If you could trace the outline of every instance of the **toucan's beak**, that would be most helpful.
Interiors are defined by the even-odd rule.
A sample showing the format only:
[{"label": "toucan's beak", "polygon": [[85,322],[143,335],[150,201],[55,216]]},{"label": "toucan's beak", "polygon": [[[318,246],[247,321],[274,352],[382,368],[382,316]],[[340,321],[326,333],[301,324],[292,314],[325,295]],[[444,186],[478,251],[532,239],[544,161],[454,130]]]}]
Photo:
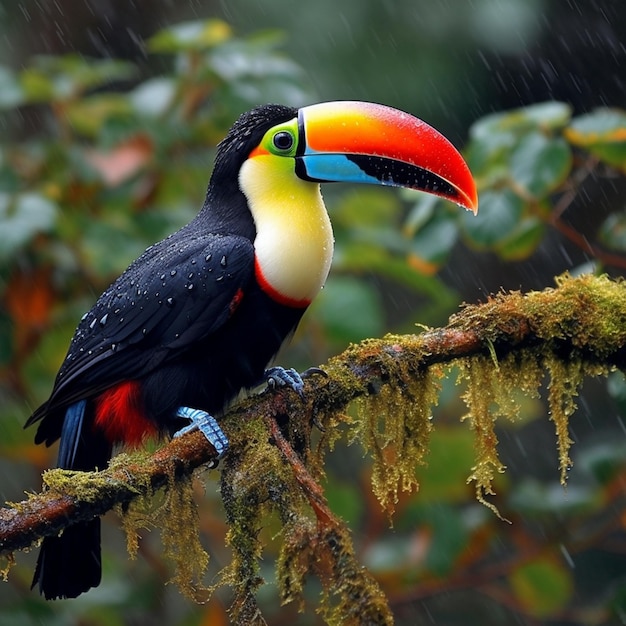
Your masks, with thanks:
[{"label": "toucan's beak", "polygon": [[426,123],[406,113],[383,105],[352,101],[340,101],[312,105],[299,110],[298,123],[300,136],[296,156],[296,174],[306,180],[325,182],[362,182],[405,187],[425,191],[450,200],[476,213],[478,206],[476,186],[467,165],[459,153],[445,137]]}]

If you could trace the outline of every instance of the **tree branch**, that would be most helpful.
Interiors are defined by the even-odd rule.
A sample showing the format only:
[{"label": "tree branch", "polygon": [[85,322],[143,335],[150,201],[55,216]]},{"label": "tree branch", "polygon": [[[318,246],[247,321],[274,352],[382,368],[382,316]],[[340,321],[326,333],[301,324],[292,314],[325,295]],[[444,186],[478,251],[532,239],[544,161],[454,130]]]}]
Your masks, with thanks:
[{"label": "tree branch", "polygon": [[[626,285],[621,281],[585,276],[578,278],[561,277],[556,288],[523,295],[517,292],[498,295],[482,305],[468,306],[452,317],[447,327],[425,331],[418,335],[390,336],[365,341],[348,349],[342,354],[329,360],[324,369],[328,377],[308,375],[305,388],[306,412],[295,393],[285,390],[262,393],[241,403],[229,411],[221,421],[227,437],[233,429],[244,433],[250,416],[289,414],[294,419],[302,418],[300,426],[309,429],[319,416],[342,412],[354,399],[377,394],[382,385],[392,384],[402,388],[405,376],[418,376],[433,365],[480,356],[496,361],[514,353],[548,348],[565,360],[576,358],[608,368],[626,366]],[[215,450],[198,431],[167,443],[151,456],[117,456],[107,470],[93,473],[65,472],[67,489],[59,490],[59,480],[54,481],[55,487],[19,503],[0,509],[0,555],[28,547],[42,537],[57,534],[64,527],[105,513],[116,505],[126,505],[139,496],[151,493],[177,478],[190,475],[197,467],[217,462]],[[56,477],[62,470],[53,470]]]}]

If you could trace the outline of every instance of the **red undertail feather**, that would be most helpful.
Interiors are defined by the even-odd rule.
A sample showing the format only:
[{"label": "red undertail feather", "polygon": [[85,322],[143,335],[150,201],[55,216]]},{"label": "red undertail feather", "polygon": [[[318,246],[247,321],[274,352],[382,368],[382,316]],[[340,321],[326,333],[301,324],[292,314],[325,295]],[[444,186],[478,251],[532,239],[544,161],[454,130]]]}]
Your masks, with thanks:
[{"label": "red undertail feather", "polygon": [[125,381],[109,389],[96,398],[96,406],[94,426],[104,432],[106,438],[112,443],[123,443],[131,447],[141,445],[147,437],[157,435],[157,429],[153,422],[146,417],[142,407],[140,381]]}]

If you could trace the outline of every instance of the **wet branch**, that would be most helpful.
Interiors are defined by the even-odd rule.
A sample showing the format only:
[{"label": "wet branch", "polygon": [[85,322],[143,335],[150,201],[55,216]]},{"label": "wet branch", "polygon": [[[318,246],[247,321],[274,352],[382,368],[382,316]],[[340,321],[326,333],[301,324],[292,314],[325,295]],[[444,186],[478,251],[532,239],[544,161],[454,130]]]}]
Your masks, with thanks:
[{"label": "wet branch", "polygon": [[[290,390],[266,392],[245,401],[230,410],[221,422],[227,437],[231,429],[245,430],[245,423],[253,416],[267,416],[288,413],[308,429],[321,416],[342,412],[357,398],[376,394],[383,384],[396,384],[401,387],[403,380],[393,380],[400,373],[417,376],[431,366],[482,355],[495,361],[517,351],[540,350],[548,345],[565,360],[575,358],[610,368],[626,369],[626,287],[624,282],[588,276],[579,278],[562,277],[555,288],[523,295],[519,293],[501,294],[480,305],[466,307],[452,317],[446,327],[426,331],[416,335],[388,336],[382,339],[370,339],[352,347],[323,366],[327,377],[312,374],[306,377],[304,403]],[[66,526],[104,514],[116,505],[126,505],[139,496],[150,494],[178,478],[191,475],[196,468],[217,462],[215,450],[198,431],[169,442],[152,455],[117,457],[106,471],[91,473],[65,472],[67,489],[60,490],[55,479],[55,487],[19,503],[9,503],[0,510],[0,556],[27,548],[42,537],[57,534]],[[281,453],[294,468],[299,464],[294,456],[290,462],[287,443],[281,440]],[[315,487],[306,483],[310,498],[318,497]],[[318,513],[325,514],[326,510],[320,500]],[[268,424],[268,439],[272,436],[272,425]],[[302,482],[309,479],[302,471]]]}]

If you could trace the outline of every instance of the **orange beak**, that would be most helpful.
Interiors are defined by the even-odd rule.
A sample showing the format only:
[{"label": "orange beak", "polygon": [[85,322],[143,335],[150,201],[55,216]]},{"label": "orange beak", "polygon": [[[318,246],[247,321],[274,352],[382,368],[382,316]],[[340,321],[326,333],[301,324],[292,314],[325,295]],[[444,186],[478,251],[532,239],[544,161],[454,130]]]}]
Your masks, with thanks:
[{"label": "orange beak", "polygon": [[388,185],[421,190],[450,200],[476,213],[478,208],[477,190],[469,168],[458,151],[443,135],[421,120],[393,108],[377,104],[353,101],[339,101],[313,105],[299,109],[298,122],[300,137],[296,154],[296,173],[301,179],[319,182],[355,182]]}]

